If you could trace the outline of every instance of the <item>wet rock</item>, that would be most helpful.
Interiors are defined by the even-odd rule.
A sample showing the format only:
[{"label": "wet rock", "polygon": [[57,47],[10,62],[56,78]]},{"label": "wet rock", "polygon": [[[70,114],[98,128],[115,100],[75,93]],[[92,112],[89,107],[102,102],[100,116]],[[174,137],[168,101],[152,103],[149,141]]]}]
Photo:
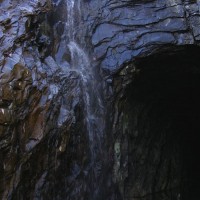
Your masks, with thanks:
[{"label": "wet rock", "polygon": [[[99,92],[103,98],[107,109],[105,119],[99,120],[99,126],[92,115],[86,118],[86,109],[83,84],[83,77],[78,70],[73,69],[72,64],[73,56],[67,43],[69,43],[65,28],[68,11],[64,0],[20,1],[0,0],[0,161],[0,199],[47,199],[100,200],[104,199],[108,200],[135,199],[139,196],[158,191],[162,188],[170,188],[164,176],[169,176],[168,169],[162,162],[161,172],[157,172],[150,165],[159,163],[162,147],[161,143],[154,144],[148,158],[149,150],[143,146],[146,140],[139,140],[143,136],[138,129],[147,130],[137,126],[140,114],[144,124],[150,110],[143,112],[145,105],[138,105],[132,110],[132,106],[126,107],[128,110],[123,110],[128,100],[131,105],[131,100],[126,98],[126,92],[130,85],[140,73],[141,69],[138,69],[136,64],[139,59],[160,52],[174,53],[181,46],[199,44],[199,1],[162,0],[134,1],[129,0],[121,1],[112,0],[92,1],[83,1],[78,9],[82,10],[82,16],[76,15],[74,22],[77,27],[74,36],[89,54],[91,68],[95,68],[95,73],[102,76],[94,80],[94,91]],[[94,138],[96,145],[93,152],[96,156],[95,163],[91,164],[90,140],[87,131],[86,120],[92,120],[91,124],[97,133],[101,133],[100,140]],[[90,103],[95,114],[99,114],[102,106],[95,93]],[[147,177],[147,166],[149,166],[151,176]],[[176,162],[173,157],[170,165],[175,166]],[[162,177],[155,182],[156,173]],[[95,181],[91,183],[91,177],[95,177]],[[176,178],[172,185],[177,186]],[[96,100],[99,104],[97,109],[95,105]],[[103,147],[98,155],[99,146]],[[154,158],[153,162],[147,161],[150,158]],[[106,130],[97,130],[102,126]],[[157,121],[159,117],[152,116]],[[135,180],[133,185],[131,179]]]},{"label": "wet rock", "polygon": [[1,108],[0,111],[0,124],[3,125],[10,125],[12,122],[13,112],[11,110],[3,108]]},{"label": "wet rock", "polygon": [[46,57],[44,61],[44,62],[49,68],[50,69],[46,71],[51,71],[52,74],[55,74],[57,71],[58,73],[58,71],[60,68],[53,58],[49,56],[50,57]]},{"label": "wet rock", "polygon": [[[114,73],[122,67],[124,62],[128,62],[137,58],[151,53],[155,49],[161,49],[174,44],[181,45],[192,44],[196,44],[199,42],[198,37],[198,30],[197,26],[199,17],[198,15],[199,11],[198,2],[190,2],[172,1],[157,1],[137,2],[133,3],[130,1],[121,2],[113,1],[109,3],[102,2],[99,8],[98,16],[93,18],[92,13],[90,16],[91,21],[94,23],[91,27],[92,36],[92,42],[94,46],[94,54],[101,62],[101,66],[106,70],[110,71],[110,73]],[[100,8],[104,6],[104,10]]]}]

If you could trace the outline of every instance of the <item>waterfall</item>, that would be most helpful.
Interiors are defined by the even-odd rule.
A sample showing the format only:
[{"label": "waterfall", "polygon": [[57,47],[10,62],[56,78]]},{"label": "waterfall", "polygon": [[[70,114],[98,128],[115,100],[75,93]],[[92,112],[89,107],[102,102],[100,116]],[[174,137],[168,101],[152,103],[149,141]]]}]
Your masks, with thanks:
[{"label": "waterfall", "polygon": [[[76,37],[79,26],[81,22],[81,17],[80,0],[74,1],[76,0],[66,0],[67,10],[67,19],[66,23],[65,32],[68,41],[67,46],[71,55],[70,70],[75,71],[79,74],[82,84],[82,89],[84,104],[85,124],[87,131],[89,141],[90,157],[90,162],[86,168],[89,168],[88,173],[90,173],[89,178],[90,176],[90,184],[94,187],[93,189],[94,193],[97,193],[98,187],[98,179],[100,175],[101,171],[102,163],[101,156],[102,158],[102,142],[104,127],[105,122],[103,117],[104,113],[103,105],[101,97],[97,88],[97,78],[91,65],[91,63],[86,51],[77,41],[80,41]],[[91,198],[95,198],[93,194],[91,194]],[[81,37],[82,42],[84,37]]]}]

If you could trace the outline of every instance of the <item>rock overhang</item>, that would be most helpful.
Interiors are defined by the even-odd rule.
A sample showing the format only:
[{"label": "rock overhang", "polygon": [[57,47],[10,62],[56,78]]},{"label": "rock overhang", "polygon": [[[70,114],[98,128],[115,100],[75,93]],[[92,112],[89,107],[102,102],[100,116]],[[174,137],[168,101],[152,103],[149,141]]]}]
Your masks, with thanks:
[{"label": "rock overhang", "polygon": [[128,172],[127,179],[124,183],[125,191],[124,196],[137,199],[148,196],[154,199],[168,199],[165,195],[170,193],[170,198],[194,199],[198,196],[199,178],[198,170],[199,166],[198,150],[200,138],[199,131],[200,107],[199,103],[200,71],[200,66],[198,62],[200,47],[191,45],[187,46],[176,46],[157,52],[152,55],[137,59],[134,65],[139,72],[128,86],[123,92],[123,99],[120,95],[119,108],[118,113],[122,120],[117,125],[124,127],[120,130],[125,130],[123,133],[128,135],[128,143],[127,147],[128,155]]},{"label": "rock overhang", "polygon": [[145,1],[133,3],[130,1],[121,2],[113,1],[109,4],[101,5],[103,9],[99,8],[98,20],[94,21],[91,38],[94,49],[94,56],[96,60],[100,61],[101,64],[101,68],[111,74],[115,74],[123,68],[125,63],[133,61],[138,58],[148,56],[155,52],[169,47],[170,46],[198,45],[200,37],[199,38],[200,32],[199,26],[200,20],[199,12],[200,14],[200,1],[182,1],[176,0],[160,1]]}]

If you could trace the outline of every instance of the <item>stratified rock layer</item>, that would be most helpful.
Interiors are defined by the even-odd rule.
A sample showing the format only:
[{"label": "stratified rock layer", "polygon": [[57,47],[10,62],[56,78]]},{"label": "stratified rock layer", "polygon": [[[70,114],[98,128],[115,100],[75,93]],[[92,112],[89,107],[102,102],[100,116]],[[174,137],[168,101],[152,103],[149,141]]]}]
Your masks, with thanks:
[{"label": "stratified rock layer", "polygon": [[163,0],[147,1],[132,1],[128,0],[121,2],[112,0],[110,1],[102,1],[94,8],[96,1],[91,1],[91,13],[95,12],[96,8],[97,17],[89,13],[89,20],[93,20],[93,23],[91,27],[91,32],[92,43],[94,46],[94,56],[98,59],[102,59],[102,67],[112,73],[114,73],[121,68],[124,63],[131,61],[138,57],[143,57],[161,49],[166,48],[170,45],[178,45],[197,44],[200,38],[199,37],[200,32],[199,27],[199,19],[200,1]]},{"label": "stratified rock layer", "polygon": [[[57,64],[50,53],[52,51],[54,43],[53,34],[53,23],[50,24],[51,12],[54,9],[52,3],[47,1],[31,1],[26,3],[14,1],[0,1],[0,14],[0,67],[1,71],[0,76],[0,154],[1,161],[0,166],[0,199],[65,199],[66,192],[63,192],[69,183],[65,182],[60,176],[67,177],[71,165],[74,165],[73,160],[79,160],[80,166],[87,158],[85,155],[88,150],[87,136],[84,132],[83,117],[83,106],[81,85],[78,72],[72,71],[68,71]],[[71,137],[79,138],[79,142]],[[73,149],[70,149],[69,143],[72,144]],[[71,182],[75,178],[71,177]],[[83,159],[77,159],[76,156]],[[76,150],[73,154],[74,147]],[[72,153],[65,153],[69,151]]]}]

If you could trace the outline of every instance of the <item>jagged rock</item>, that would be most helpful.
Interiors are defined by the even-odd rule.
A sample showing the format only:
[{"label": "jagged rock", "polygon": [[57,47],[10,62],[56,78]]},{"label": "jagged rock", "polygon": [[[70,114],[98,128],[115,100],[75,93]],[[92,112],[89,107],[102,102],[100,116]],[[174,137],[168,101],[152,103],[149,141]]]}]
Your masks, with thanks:
[{"label": "jagged rock", "polygon": [[[38,25],[43,23],[49,26],[47,22],[41,17],[51,9],[51,4],[47,1],[40,2],[36,1],[27,2],[1,1],[0,15],[0,40],[1,44],[0,51],[1,55],[0,62],[0,147],[1,152],[0,155],[1,160],[0,169],[0,198],[5,199],[28,199],[41,196],[41,188],[46,187],[48,192],[52,188],[50,180],[49,185],[46,177],[51,177],[49,171],[55,163],[54,154],[61,156],[68,150],[70,134],[74,135],[72,129],[76,130],[77,122],[81,123],[83,119],[78,119],[82,111],[81,104],[82,104],[79,77],[75,72],[63,72],[50,55],[45,58],[43,63],[42,58],[44,55],[40,49],[41,45],[46,46],[50,45],[44,39],[41,44],[41,36],[39,40],[35,40],[43,30],[42,26],[38,33]],[[63,159],[57,161],[56,168],[63,167],[60,163]],[[35,180],[33,184],[29,185],[29,176]],[[44,194],[47,199],[52,198],[51,194]],[[29,190],[36,190],[35,194],[31,195]],[[27,177],[27,170],[31,169]],[[80,132],[77,128],[76,135]],[[52,151],[52,156],[47,152]],[[84,153],[84,147],[80,150]],[[36,184],[36,188],[32,185]],[[84,140],[85,136],[81,139]]]},{"label": "jagged rock", "polygon": [[[97,16],[89,15],[94,24],[92,24],[91,31],[92,42],[94,46],[94,54],[96,58],[101,60],[101,66],[111,73],[114,73],[122,67],[124,63],[132,61],[136,58],[151,54],[153,51],[165,48],[170,45],[176,45],[199,44],[199,38],[198,33],[199,29],[196,20],[199,20],[199,2],[193,1],[173,1],[169,0],[165,1],[143,1],[139,2],[126,0],[122,2],[114,1],[102,1],[99,6]],[[91,1],[91,7],[93,4]]]}]

